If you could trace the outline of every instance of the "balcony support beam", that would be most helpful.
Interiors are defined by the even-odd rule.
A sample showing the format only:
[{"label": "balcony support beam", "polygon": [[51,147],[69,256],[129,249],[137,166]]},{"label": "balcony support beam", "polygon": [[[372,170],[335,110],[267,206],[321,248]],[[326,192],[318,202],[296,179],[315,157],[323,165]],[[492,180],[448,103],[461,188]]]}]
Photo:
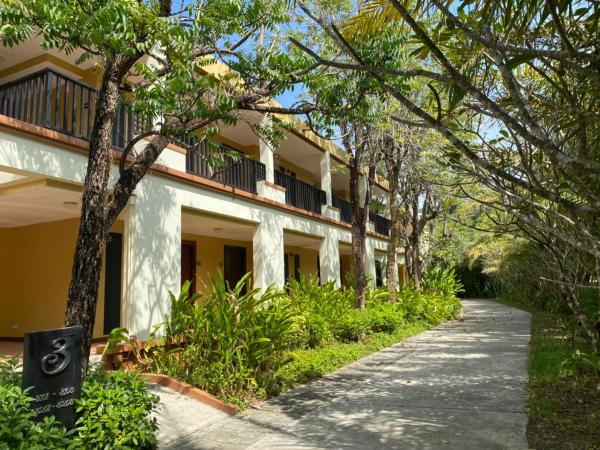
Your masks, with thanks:
[{"label": "balcony support beam", "polygon": [[125,210],[125,230],[124,237],[123,300],[121,304],[121,324],[140,339],[146,340],[154,324],[164,321],[164,316],[170,312],[169,291],[177,295],[181,287],[181,205],[177,200],[176,192],[161,184],[159,179],[146,177],[136,189],[136,195],[132,196]]},{"label": "balcony support beam", "polygon": [[321,242],[319,253],[320,275],[321,283],[325,284],[326,282],[334,281],[335,287],[338,288],[341,286],[340,259],[339,248],[339,243],[336,237],[332,236],[333,233],[327,233]]},{"label": "balcony support beam", "polygon": [[376,264],[375,251],[373,243],[370,239],[367,239],[365,249],[365,275],[370,278],[370,281],[373,287],[375,286],[377,273],[376,272]]},{"label": "balcony support beam", "polygon": [[259,289],[262,293],[269,286],[273,284],[281,287],[285,284],[284,255],[284,246],[283,229],[276,213],[264,212],[253,236],[253,277],[254,287]]},{"label": "balcony support beam", "polygon": [[[259,138],[259,156],[260,162],[265,165],[265,180],[269,183],[274,183],[274,149],[270,147],[268,143],[261,138]],[[272,127],[272,124],[269,118],[265,114],[261,122],[262,127]]]},{"label": "balcony support beam", "polygon": [[325,192],[326,198],[326,205],[331,207],[332,203],[332,188],[331,165],[331,158],[329,152],[324,152],[321,157],[320,163],[321,181],[321,189]]}]

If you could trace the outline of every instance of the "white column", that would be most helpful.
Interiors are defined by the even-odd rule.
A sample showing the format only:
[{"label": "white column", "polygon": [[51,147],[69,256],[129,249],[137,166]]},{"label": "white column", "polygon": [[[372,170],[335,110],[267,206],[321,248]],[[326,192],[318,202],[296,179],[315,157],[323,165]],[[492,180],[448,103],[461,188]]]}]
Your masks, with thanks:
[{"label": "white column", "polygon": [[284,248],[283,229],[275,214],[265,212],[253,236],[253,277],[254,287],[258,288],[263,291],[272,284],[282,287],[285,283],[284,254]]},{"label": "white column", "polygon": [[[274,183],[274,154],[273,156],[274,149],[269,146],[269,144],[262,139],[259,139],[259,154],[260,162],[265,165],[265,170],[266,174],[265,178],[268,183]],[[270,121],[265,114],[261,122],[262,127],[272,127],[271,121]]]},{"label": "white column", "polygon": [[371,278],[371,285],[375,286],[376,280],[376,273],[375,256],[374,247],[369,238],[366,242],[365,261],[365,275]]},{"label": "white column", "polygon": [[333,280],[335,282],[335,286],[339,288],[341,285],[340,262],[339,245],[338,239],[331,234],[333,233],[327,233],[321,242],[319,252],[320,274],[322,283],[326,283]]},{"label": "white column", "polygon": [[381,257],[382,271],[381,269],[382,275],[382,284],[383,286],[387,286],[387,269],[386,271],[387,265],[387,257]]},{"label": "white column", "polygon": [[325,191],[326,197],[326,205],[332,206],[332,189],[331,166],[331,158],[329,152],[324,152],[321,157],[320,163],[321,181],[321,190]]},{"label": "white column", "polygon": [[147,177],[137,187],[135,197],[130,200],[125,213],[122,320],[122,324],[131,333],[143,340],[147,339],[154,325],[164,321],[164,316],[170,312],[169,290],[176,295],[180,292],[181,262],[181,206],[172,190]]}]

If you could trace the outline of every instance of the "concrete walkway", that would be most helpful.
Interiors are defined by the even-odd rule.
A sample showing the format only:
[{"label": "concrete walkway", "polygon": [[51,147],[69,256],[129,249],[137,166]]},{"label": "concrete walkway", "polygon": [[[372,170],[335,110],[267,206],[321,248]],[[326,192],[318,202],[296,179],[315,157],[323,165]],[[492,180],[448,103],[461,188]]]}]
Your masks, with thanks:
[{"label": "concrete walkway", "polygon": [[202,405],[178,400],[179,394],[160,394],[167,401],[166,408],[159,416],[161,447],[176,449],[390,449],[526,449],[526,416],[524,411],[530,319],[527,313],[486,300],[465,300],[464,321],[448,323],[356,362],[324,378],[308,384],[263,404],[260,410],[251,409],[240,417],[230,417]]}]

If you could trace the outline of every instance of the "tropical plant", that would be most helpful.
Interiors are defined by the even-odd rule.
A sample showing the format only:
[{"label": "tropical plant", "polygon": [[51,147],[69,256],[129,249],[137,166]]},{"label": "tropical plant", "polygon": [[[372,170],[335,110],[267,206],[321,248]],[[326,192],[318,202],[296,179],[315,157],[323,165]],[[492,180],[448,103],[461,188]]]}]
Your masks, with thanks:
[{"label": "tropical plant", "polygon": [[440,266],[430,266],[423,276],[423,285],[425,292],[437,293],[447,298],[456,297],[459,292],[462,292],[463,285],[457,280],[454,268],[446,269]]},{"label": "tropical plant", "polygon": [[175,376],[232,401],[241,402],[250,395],[262,395],[262,378],[266,377],[282,362],[278,357],[282,351],[291,345],[292,313],[285,293],[271,285],[262,295],[257,289],[249,289],[247,285],[250,274],[248,273],[229,291],[221,275],[211,278],[211,291],[207,296],[189,295],[189,283],[185,283],[178,298],[171,294],[172,311],[164,323],[164,345],[155,346],[152,350],[149,369]]}]

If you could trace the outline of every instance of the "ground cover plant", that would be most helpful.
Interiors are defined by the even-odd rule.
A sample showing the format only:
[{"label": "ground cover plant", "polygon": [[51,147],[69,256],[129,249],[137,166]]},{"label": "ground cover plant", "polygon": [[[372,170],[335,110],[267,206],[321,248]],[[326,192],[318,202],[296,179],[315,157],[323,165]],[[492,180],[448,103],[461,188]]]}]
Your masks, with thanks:
[{"label": "ground cover plant", "polygon": [[[462,307],[456,296],[461,287],[455,280],[453,271],[432,268],[431,282],[425,282],[421,291],[407,284],[397,293],[395,301],[391,303],[387,289],[368,289],[365,310],[355,309],[353,288],[336,289],[333,282],[320,285],[316,277],[310,276],[290,281],[285,290],[270,287],[262,294],[247,285],[249,273],[232,289],[228,291],[221,276],[213,278],[209,295],[190,294],[187,281],[178,296],[171,294],[171,313],[157,329],[164,337],[136,352],[137,365],[145,371],[167,374],[203,389],[225,400],[242,406],[270,395],[276,395],[298,384],[332,371],[341,366],[449,319],[455,318]],[[122,339],[125,335],[120,331],[115,333],[115,340]]]},{"label": "ground cover plant", "polygon": [[558,449],[588,449],[599,448],[600,434],[600,361],[593,351],[583,333],[574,321],[568,320],[569,316],[557,311],[552,312],[537,305],[528,304],[505,296],[499,301],[530,312],[532,316],[532,321],[527,408],[528,416],[527,437],[530,448]]},{"label": "ground cover plant", "polygon": [[46,450],[51,449],[153,449],[157,447],[156,433],[157,429],[156,419],[150,416],[158,404],[158,397],[149,393],[145,383],[136,373],[119,371],[108,374],[101,371],[90,372],[82,386],[82,394],[76,405],[76,410],[79,416],[74,428],[68,432],[52,415],[39,422],[34,420],[35,415],[31,407],[32,398],[28,394],[28,390],[21,389],[21,379],[17,369],[17,359],[8,362],[0,363],[0,449]]}]

